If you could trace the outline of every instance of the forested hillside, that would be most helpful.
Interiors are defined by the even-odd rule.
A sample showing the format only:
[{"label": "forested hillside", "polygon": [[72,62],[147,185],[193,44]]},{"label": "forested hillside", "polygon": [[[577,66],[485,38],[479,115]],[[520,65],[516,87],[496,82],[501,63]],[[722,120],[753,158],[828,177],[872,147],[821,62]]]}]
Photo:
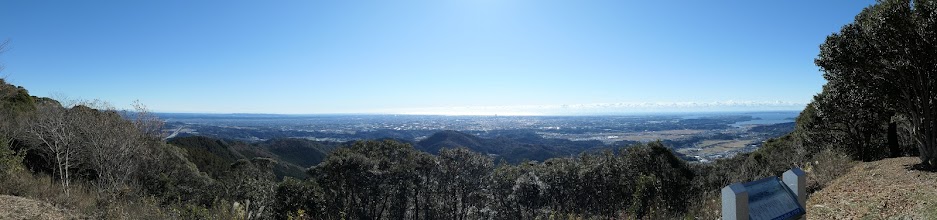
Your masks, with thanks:
[{"label": "forested hillside", "polygon": [[[3,170],[2,193],[42,199],[101,218],[111,218],[139,213],[157,218],[225,218],[236,216],[251,218],[283,218],[301,216],[316,218],[416,218],[420,219],[481,218],[511,219],[544,216],[620,217],[624,216],[657,218],[681,216],[693,212],[692,201],[707,187],[693,183],[700,176],[697,168],[686,163],[660,143],[651,143],[520,164],[498,163],[491,155],[462,148],[441,147],[447,144],[459,146],[476,142],[485,143],[468,147],[495,146],[510,139],[482,139],[468,135],[452,138],[453,132],[442,132],[439,138],[428,138],[440,147],[436,155],[421,151],[408,144],[391,140],[354,142],[342,147],[295,139],[274,140],[253,144],[200,137],[175,138],[164,144],[153,126],[159,126],[159,121],[148,116],[144,108],[133,111],[116,111],[94,102],[80,102],[66,106],[49,99],[29,96],[25,89],[4,83],[4,126]],[[314,164],[298,178],[289,177],[299,164]],[[288,177],[279,181],[277,175]]]},{"label": "forested hillside", "polygon": [[[489,148],[524,136],[501,139],[485,139],[454,132],[443,132],[423,141],[437,147],[434,155],[397,141],[359,141],[342,146],[296,139],[281,139],[252,144],[201,137],[175,138],[164,144],[151,126],[159,126],[159,120],[149,117],[144,108],[126,112],[112,110],[90,101],[64,106],[53,100],[29,96],[26,89],[4,84],[3,104],[6,144],[1,155],[3,168],[2,193],[43,199],[69,208],[81,210],[85,215],[107,218],[141,212],[156,218],[225,218],[236,216],[251,218],[283,218],[303,216],[309,218],[405,218],[420,219],[485,218],[510,219],[554,216],[587,217],[666,218],[711,215],[713,192],[728,183],[777,174],[793,165],[811,165],[803,161],[831,161],[803,147],[797,140],[801,131],[767,143],[758,151],[709,164],[688,164],[661,143],[640,144],[619,148],[592,151],[519,164],[497,162],[490,154],[505,153]],[[545,152],[555,152],[549,146],[539,146]],[[807,111],[798,121],[811,118]],[[450,148],[445,146],[464,146],[473,148]]]},{"label": "forested hillside", "polygon": [[319,163],[326,157],[329,151],[340,145],[340,143],[326,142],[319,142],[301,139],[277,139],[251,144],[238,141],[229,141],[200,136],[190,136],[170,139],[168,143],[186,150],[186,157],[196,165],[199,169],[213,177],[220,177],[227,170],[229,165],[241,159],[262,158],[272,158],[278,162],[272,166],[272,171],[279,180],[287,176],[295,178],[305,178],[304,169]]},{"label": "forested hillside", "polygon": [[464,147],[476,152],[493,156],[497,160],[505,160],[511,163],[516,163],[527,160],[542,161],[552,158],[572,156],[590,150],[598,151],[599,149],[608,148],[605,144],[599,141],[572,141],[564,139],[546,139],[534,133],[518,132],[505,135],[500,135],[494,138],[483,138],[468,134],[456,131],[440,131],[414,144],[419,149],[431,153],[438,153],[442,148]]}]

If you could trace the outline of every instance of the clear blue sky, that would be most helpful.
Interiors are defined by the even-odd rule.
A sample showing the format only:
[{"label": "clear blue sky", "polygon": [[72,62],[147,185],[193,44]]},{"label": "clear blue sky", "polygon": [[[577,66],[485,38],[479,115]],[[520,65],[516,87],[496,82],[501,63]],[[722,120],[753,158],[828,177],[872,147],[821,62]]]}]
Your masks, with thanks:
[{"label": "clear blue sky", "polygon": [[[704,109],[759,110],[802,108],[825,82],[813,61],[824,38],[852,20],[858,12],[875,1],[749,1],[623,1],[574,0],[277,1],[60,1],[0,0],[0,39],[9,38],[13,47],[0,58],[6,69],[0,75],[42,97],[60,93],[74,99],[102,99],[124,108],[137,99],[156,111],[226,113],[439,113],[563,114],[613,106],[610,111],[628,111],[632,108],[666,111],[672,107],[684,110]],[[546,113],[537,109],[555,109]]]}]

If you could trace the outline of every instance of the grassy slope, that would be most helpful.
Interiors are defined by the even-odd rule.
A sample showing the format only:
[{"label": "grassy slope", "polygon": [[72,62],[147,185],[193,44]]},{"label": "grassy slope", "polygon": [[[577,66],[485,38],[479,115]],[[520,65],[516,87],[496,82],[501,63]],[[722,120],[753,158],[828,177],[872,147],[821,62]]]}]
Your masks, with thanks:
[{"label": "grassy slope", "polygon": [[67,210],[58,208],[48,203],[36,200],[16,196],[4,195],[0,195],[0,219],[81,219],[82,217]]},{"label": "grassy slope", "polygon": [[810,195],[807,203],[808,215],[807,219],[937,219],[937,172],[916,170],[913,166],[921,162],[917,157],[887,158],[878,161],[859,163],[847,173],[833,181],[825,188]]}]

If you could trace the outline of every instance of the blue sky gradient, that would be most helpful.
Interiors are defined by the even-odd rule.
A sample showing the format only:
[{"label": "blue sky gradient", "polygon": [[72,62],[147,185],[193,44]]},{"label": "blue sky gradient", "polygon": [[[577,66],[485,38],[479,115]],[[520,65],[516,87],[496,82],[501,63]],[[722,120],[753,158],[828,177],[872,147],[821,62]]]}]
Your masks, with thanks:
[{"label": "blue sky gradient", "polygon": [[875,1],[614,1],[586,0],[348,1],[43,1],[13,0],[0,2],[0,39],[9,38],[13,47],[0,58],[6,69],[0,75],[42,97],[60,93],[73,99],[102,99],[124,108],[137,99],[156,111],[215,113],[297,113],[552,114],[580,114],[594,112],[588,108],[604,108],[603,113],[654,111],[800,110],[825,83],[813,61],[824,38],[852,20],[858,12]]}]

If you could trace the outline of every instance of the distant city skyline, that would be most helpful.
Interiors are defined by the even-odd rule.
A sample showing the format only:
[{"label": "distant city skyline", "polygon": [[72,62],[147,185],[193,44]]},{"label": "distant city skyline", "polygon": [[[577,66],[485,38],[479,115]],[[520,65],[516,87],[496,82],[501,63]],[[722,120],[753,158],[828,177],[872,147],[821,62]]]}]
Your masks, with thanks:
[{"label": "distant city skyline", "polygon": [[813,62],[825,37],[853,20],[855,14],[875,1],[559,1],[519,0],[434,1],[422,0],[384,1],[187,1],[175,0],[152,2],[98,1],[15,1],[0,1],[0,40],[10,39],[11,47],[0,59],[6,69],[0,73],[8,82],[25,87],[38,97],[59,94],[75,99],[100,99],[126,109],[137,99],[156,112],[318,114],[563,115],[681,112],[801,110],[825,82]]}]

